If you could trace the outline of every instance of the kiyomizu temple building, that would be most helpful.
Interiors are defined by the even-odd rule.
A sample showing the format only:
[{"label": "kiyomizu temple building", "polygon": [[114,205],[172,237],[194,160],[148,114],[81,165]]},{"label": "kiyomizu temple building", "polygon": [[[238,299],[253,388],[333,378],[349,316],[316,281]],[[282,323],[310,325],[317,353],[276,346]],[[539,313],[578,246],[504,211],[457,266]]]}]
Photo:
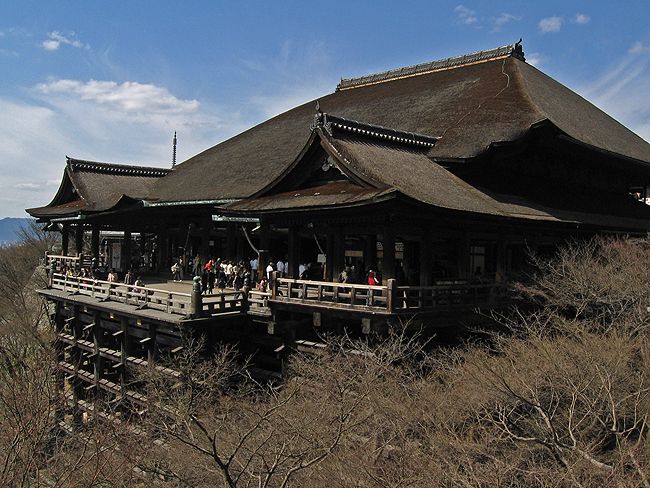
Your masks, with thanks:
[{"label": "kiyomizu temple building", "polygon": [[[114,352],[95,356],[125,365],[128,358],[152,359],[163,350],[178,350],[179,329],[192,327],[227,335],[236,319],[238,333],[260,325],[276,355],[293,347],[316,347],[319,328],[359,327],[360,333],[375,329],[382,320],[404,316],[429,316],[432,323],[450,313],[493,305],[505,298],[501,290],[527,270],[527,252],[550,253],[561,243],[602,234],[645,236],[650,226],[650,144],[580,96],[526,62],[521,43],[341,81],[331,92],[261,123],[171,168],[153,168],[67,158],[59,190],[48,205],[27,210],[32,216],[62,234],[62,252],[52,257],[51,287],[41,293],[57,305],[56,323],[63,337],[75,347],[76,361],[85,365],[80,341],[87,341],[87,354],[103,347]],[[248,262],[258,256],[260,270],[269,262],[286,261],[289,269],[274,280],[268,293],[193,295],[188,284],[186,292],[135,290],[97,280],[92,283],[56,273],[56,263],[78,263],[90,257],[101,267],[167,278],[172,264],[182,256],[186,264],[196,256]],[[104,363],[85,372],[118,384],[119,368],[104,374]],[[355,283],[338,283],[337,277],[347,266],[362,278]],[[372,269],[382,282],[368,286],[366,275]],[[62,359],[78,376],[80,367]]]}]

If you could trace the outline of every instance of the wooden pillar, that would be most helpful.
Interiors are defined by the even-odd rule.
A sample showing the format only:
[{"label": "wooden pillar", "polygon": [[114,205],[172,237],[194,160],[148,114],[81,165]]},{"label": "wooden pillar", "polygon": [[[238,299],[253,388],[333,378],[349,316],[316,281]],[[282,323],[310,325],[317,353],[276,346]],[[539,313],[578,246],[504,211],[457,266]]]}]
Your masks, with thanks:
[{"label": "wooden pillar", "polygon": [[245,259],[247,253],[246,250],[248,246],[245,236],[244,236],[241,224],[237,224],[235,227],[235,239],[236,245],[235,262],[237,263],[241,260]]},{"label": "wooden pillar", "polygon": [[99,266],[99,255],[100,233],[99,226],[93,225],[91,232],[91,249],[92,259],[94,259],[95,264]]},{"label": "wooden pillar", "polygon": [[153,323],[148,323],[148,333],[149,331],[147,346],[147,360],[150,364],[154,362],[156,358],[157,354],[156,333],[157,326]]},{"label": "wooden pillar", "polygon": [[460,278],[469,278],[472,270],[470,270],[470,250],[471,240],[468,232],[466,230],[460,239],[458,250],[458,270]]},{"label": "wooden pillar", "polygon": [[271,258],[269,250],[270,245],[269,234],[269,229],[267,224],[260,224],[259,235],[259,245],[258,249],[260,253],[258,257],[258,275],[257,279],[259,280],[261,277],[266,275],[266,268]]},{"label": "wooden pillar", "polygon": [[131,232],[128,230],[123,233],[122,259],[122,271],[124,272],[128,271],[131,267]]},{"label": "wooden pillar", "polygon": [[383,230],[382,239],[383,252],[382,265],[382,278],[383,282],[395,278],[395,237],[391,227],[385,226]]},{"label": "wooden pillar", "polygon": [[127,373],[127,359],[131,354],[131,343],[128,331],[128,319],[125,317],[121,317],[120,321],[121,325],[120,335],[119,333],[120,341],[121,362],[120,373],[120,380],[122,390],[126,388],[128,380]]},{"label": "wooden pillar", "polygon": [[73,402],[73,426],[77,427],[81,426],[83,419],[81,410],[79,407],[78,401],[83,399],[83,386],[82,381],[79,377],[79,371],[82,365],[82,352],[76,343],[82,336],[82,325],[79,317],[80,311],[80,307],[76,305],[72,307],[74,320],[72,322],[72,330],[75,344],[72,350],[72,359],[76,374],[72,384]]},{"label": "wooden pillar", "polygon": [[[54,342],[54,348],[57,362],[59,363],[65,360],[64,344],[58,336],[63,330],[64,325],[62,313],[63,304],[59,301],[55,301],[55,317],[54,321],[56,334],[56,338]],[[60,368],[56,368],[55,373],[55,380],[57,389],[59,394],[58,398],[63,400],[65,392],[65,374]],[[54,412],[56,424],[63,421],[65,417],[65,401],[66,400],[55,402],[55,412]]]},{"label": "wooden pillar", "polygon": [[432,259],[431,238],[430,233],[426,231],[420,239],[419,259],[420,267],[420,276],[419,281],[420,286],[431,286],[433,282],[432,273]]},{"label": "wooden pillar", "polygon": [[234,222],[228,222],[226,228],[226,254],[223,258],[230,260],[235,259],[236,255],[236,227]]},{"label": "wooden pillar", "polygon": [[288,268],[287,273],[289,278],[298,278],[298,269],[300,264],[301,256],[299,244],[300,239],[297,228],[296,226],[290,226],[288,230]]},{"label": "wooden pillar", "polygon": [[498,283],[505,281],[507,264],[506,261],[507,258],[506,253],[506,243],[504,237],[501,235],[499,235],[496,246],[496,258],[495,277],[495,281]]},{"label": "wooden pillar", "polygon": [[79,224],[75,226],[75,245],[77,256],[81,255],[83,251],[83,242],[84,232],[83,225]]},{"label": "wooden pillar", "polygon": [[337,280],[339,273],[344,270],[345,264],[345,235],[342,228],[336,227],[334,230],[334,255],[333,272],[332,279]]},{"label": "wooden pillar", "polygon": [[158,255],[158,270],[163,272],[166,268],[167,264],[167,231],[164,230],[158,233],[156,245],[156,251]]},{"label": "wooden pillar", "polygon": [[67,256],[69,252],[69,232],[70,234],[69,224],[63,224],[62,235],[62,255],[63,255]]},{"label": "wooden pillar", "polygon": [[99,382],[103,375],[104,361],[100,354],[99,350],[103,345],[104,341],[103,332],[101,325],[101,315],[99,311],[95,312],[93,317],[94,323],[92,330],[94,346],[94,377],[96,390],[96,394],[98,397],[100,393]]},{"label": "wooden pillar", "polygon": [[[204,223],[201,228],[201,235],[200,254],[204,261],[206,261],[211,258],[210,253],[209,245],[210,235],[210,229],[211,223],[209,224]],[[178,249],[174,249],[174,259],[178,253]]]},{"label": "wooden pillar", "polygon": [[366,269],[361,271],[365,274],[369,269],[376,270],[377,268],[377,238],[376,234],[365,235],[364,263]]},{"label": "wooden pillar", "polygon": [[335,267],[334,269],[335,261],[334,255],[335,253],[335,236],[333,230],[329,230],[327,234],[326,241],[326,258],[325,277],[325,281],[333,281],[335,276]]}]

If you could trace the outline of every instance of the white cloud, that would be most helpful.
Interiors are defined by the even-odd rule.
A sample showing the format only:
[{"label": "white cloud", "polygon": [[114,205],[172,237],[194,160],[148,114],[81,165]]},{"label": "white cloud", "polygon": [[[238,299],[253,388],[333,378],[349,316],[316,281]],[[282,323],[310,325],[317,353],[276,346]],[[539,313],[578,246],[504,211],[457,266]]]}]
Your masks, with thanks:
[{"label": "white cloud", "polygon": [[631,54],[641,54],[650,52],[650,45],[646,45],[644,44],[640,41],[636,41],[630,48],[628,52]]},{"label": "white cloud", "polygon": [[165,88],[150,84],[144,84],[136,82],[126,82],[119,84],[113,81],[103,81],[91,80],[87,82],[83,82],[76,80],[62,79],[40,84],[36,87],[39,92],[45,94],[59,94],[72,96],[81,100],[93,102],[117,110],[127,113],[145,112],[149,113],[168,114],[192,113],[199,109],[199,102],[195,100],[183,100],[174,96]]},{"label": "white cloud", "polygon": [[492,28],[495,32],[500,30],[505,25],[513,21],[517,20],[521,20],[521,18],[511,14],[505,12],[500,15],[493,20],[492,24]]},{"label": "white cloud", "polygon": [[71,46],[77,48],[84,48],[88,49],[89,45],[83,43],[77,39],[75,33],[70,33],[66,36],[57,31],[53,31],[48,34],[48,38],[41,43],[41,47],[47,51],[51,51],[58,50],[62,44]]},{"label": "white cloud", "polygon": [[500,15],[493,19],[492,26],[493,24],[493,31],[499,31],[502,27],[511,22],[520,20],[521,18],[516,16],[509,13],[501,13]]},{"label": "white cloud", "polygon": [[532,53],[526,54],[526,62],[531,65],[536,67],[540,66],[543,62],[544,61],[544,57],[539,53],[534,52]]},{"label": "white cloud", "polygon": [[456,12],[458,20],[462,23],[468,25],[472,25],[478,23],[479,20],[477,16],[477,12],[468,8],[461,4],[455,7],[454,12]]},{"label": "white cloud", "polygon": [[43,184],[34,183],[28,182],[30,183],[19,183],[15,185],[16,190],[17,189],[32,190],[37,190],[41,189],[42,185]]},{"label": "white cloud", "polygon": [[556,16],[544,18],[538,22],[538,26],[541,32],[545,33],[552,32],[558,32],[561,28],[564,21],[562,17]]},{"label": "white cloud", "polygon": [[246,126],[238,113],[190,100],[179,99],[163,87],[135,82],[126,83],[104,82],[93,83],[74,80],[57,80],[39,85],[29,92],[32,98],[21,100],[0,99],[0,131],[3,135],[3,142],[0,146],[3,176],[0,180],[0,206],[3,216],[24,216],[23,208],[47,205],[60,181],[65,162],[65,155],[92,160],[166,167],[171,166],[171,148],[173,132],[178,131],[178,161],[183,161],[195,154],[243,130]]},{"label": "white cloud", "polygon": [[580,91],[582,95],[645,139],[650,142],[650,98],[639,96],[639,93],[650,93],[650,48],[637,41],[629,51],[616,65],[607,67],[602,75],[584,87]]},{"label": "white cloud", "polygon": [[580,13],[577,13],[572,21],[577,24],[582,25],[589,23],[591,19],[588,15]]}]

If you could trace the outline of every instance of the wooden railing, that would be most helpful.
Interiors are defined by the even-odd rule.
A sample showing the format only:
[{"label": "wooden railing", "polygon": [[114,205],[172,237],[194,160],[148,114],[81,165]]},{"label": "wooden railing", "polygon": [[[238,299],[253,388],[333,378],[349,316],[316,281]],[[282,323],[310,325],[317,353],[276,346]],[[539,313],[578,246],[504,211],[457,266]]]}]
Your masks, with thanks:
[{"label": "wooden railing", "polygon": [[272,287],[272,301],[317,306],[394,314],[399,313],[411,313],[419,311],[439,311],[495,305],[506,297],[506,287],[490,282],[450,282],[427,287],[413,286],[396,286],[395,280],[388,280],[386,285],[378,286],[336,283],[280,278],[276,278]]},{"label": "wooden railing", "polygon": [[225,314],[243,314],[248,312],[260,315],[269,315],[271,303],[288,303],[294,305],[384,314],[415,313],[421,311],[440,311],[492,306],[503,302],[507,295],[505,286],[489,282],[450,282],[427,287],[411,286],[396,286],[395,280],[387,280],[387,285],[377,286],[277,278],[273,281],[271,292],[251,291],[226,291],[221,293],[204,295],[194,289],[190,294],[142,286],[137,286],[72,276],[51,272],[50,288],[97,298],[104,301],[113,300],[143,308],[148,308],[195,318],[214,317]]},{"label": "wooden railing", "polygon": [[82,255],[75,256],[59,255],[49,254],[47,251],[45,254],[45,265],[51,270],[55,272],[60,270],[64,268],[69,269],[77,270],[81,268],[84,263],[84,259]]},{"label": "wooden railing", "polygon": [[247,307],[247,301],[245,293],[240,291],[225,291],[217,294],[204,295],[201,297],[202,305],[202,316],[214,316],[225,313],[241,312],[245,312]]},{"label": "wooden railing", "polygon": [[399,311],[437,310],[487,306],[496,304],[503,301],[506,296],[507,287],[489,282],[482,283],[470,282],[453,282],[428,287],[408,286],[401,286],[396,288],[393,303],[394,310]]},{"label": "wooden railing", "polygon": [[277,301],[327,306],[334,308],[348,308],[362,310],[387,311],[391,308],[389,286],[393,286],[394,280],[387,286],[377,286],[349,284],[280,278],[276,278],[273,282],[271,299]]},{"label": "wooden railing", "polygon": [[249,290],[248,295],[248,311],[253,314],[260,315],[268,315],[270,312],[269,306],[269,302],[268,302],[271,297],[271,293],[257,290]]},{"label": "wooden railing", "polygon": [[142,286],[137,286],[79,277],[68,276],[57,273],[51,273],[50,287],[72,293],[77,293],[107,301],[111,300],[133,305],[143,308],[148,308],[162,311],[168,313],[187,315],[190,309],[191,294],[187,293],[175,292]]}]

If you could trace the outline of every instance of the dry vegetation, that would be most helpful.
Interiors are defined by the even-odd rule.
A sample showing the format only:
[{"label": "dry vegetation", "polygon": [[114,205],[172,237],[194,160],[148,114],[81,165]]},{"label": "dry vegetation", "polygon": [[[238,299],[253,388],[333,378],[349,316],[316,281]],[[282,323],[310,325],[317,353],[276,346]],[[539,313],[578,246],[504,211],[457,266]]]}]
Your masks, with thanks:
[{"label": "dry vegetation", "polygon": [[[598,240],[564,248],[554,260],[537,262],[538,275],[518,290],[540,305],[534,315],[515,312],[500,319],[508,330],[479,344],[436,350],[402,327],[372,344],[341,338],[331,339],[329,348],[318,356],[293,356],[290,379],[280,386],[259,385],[246,376],[232,349],[225,348],[209,362],[197,361],[195,347],[189,347],[177,366],[185,374],[174,382],[153,372],[144,372],[150,405],[142,420],[119,423],[88,422],[80,432],[64,435],[55,429],[58,401],[48,343],[35,325],[41,317],[26,313],[31,299],[21,286],[30,283],[34,257],[18,259],[13,248],[0,250],[2,298],[2,362],[0,366],[0,484],[4,486],[191,486],[269,487],[296,486],[322,487],[539,486],[650,486],[648,431],[650,352],[647,329],[650,301],[650,245],[644,241]],[[12,277],[30,275],[22,281]]]}]

